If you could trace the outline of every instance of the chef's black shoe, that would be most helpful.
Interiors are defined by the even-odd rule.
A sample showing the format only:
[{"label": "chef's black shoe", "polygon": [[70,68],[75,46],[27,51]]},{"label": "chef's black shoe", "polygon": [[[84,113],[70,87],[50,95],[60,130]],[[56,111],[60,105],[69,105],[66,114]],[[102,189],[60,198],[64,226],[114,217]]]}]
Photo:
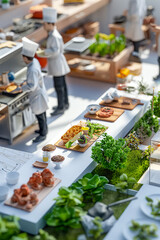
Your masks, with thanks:
[{"label": "chef's black shoe", "polygon": [[61,114],[65,113],[64,112],[64,109],[60,109],[56,108],[55,111],[54,110],[51,114],[51,116],[55,116]]},{"label": "chef's black shoe", "polygon": [[[66,110],[69,109],[69,104],[65,104],[65,108]],[[57,106],[52,107],[53,110],[56,110],[57,108]]]},{"label": "chef's black shoe", "polygon": [[157,80],[160,79],[160,74],[154,77],[153,76],[153,80]]},{"label": "chef's black shoe", "polygon": [[[36,134],[40,134],[40,130],[36,130],[34,131]],[[47,128],[46,135],[48,133],[48,129]]]},{"label": "chef's black shoe", "polygon": [[65,104],[65,108],[66,110],[69,109],[69,104]]},{"label": "chef's black shoe", "polygon": [[37,134],[41,133],[40,132],[40,130],[35,130],[34,132]]},{"label": "chef's black shoe", "polygon": [[42,136],[40,135],[34,139],[33,142],[34,143],[44,141],[46,138],[46,136]]}]

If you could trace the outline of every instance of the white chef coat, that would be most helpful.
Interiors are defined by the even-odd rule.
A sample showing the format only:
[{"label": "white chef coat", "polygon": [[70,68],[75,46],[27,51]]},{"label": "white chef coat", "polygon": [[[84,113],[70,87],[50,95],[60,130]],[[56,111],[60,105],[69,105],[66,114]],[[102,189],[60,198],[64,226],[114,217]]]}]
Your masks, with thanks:
[{"label": "white chef coat", "polygon": [[54,30],[49,33],[49,36],[47,40],[47,47],[45,50],[45,56],[47,57],[48,61],[48,75],[57,76],[63,76],[70,72],[70,69],[68,65],[64,55],[63,54],[64,45],[62,37],[57,30],[55,26],[54,29]]},{"label": "white chef coat", "polygon": [[44,112],[48,109],[48,98],[44,83],[40,65],[37,59],[34,58],[32,62],[28,64],[27,69],[27,76],[26,85],[23,85],[22,87],[23,91],[29,91],[29,98],[32,111],[35,115],[38,115]]},{"label": "white chef coat", "polygon": [[146,9],[147,9],[145,0],[130,0],[129,3],[128,13],[127,17],[127,21],[125,25],[125,34],[126,38],[127,38],[133,41],[139,41],[144,39],[145,37],[143,32],[142,29],[143,20],[146,14]]}]

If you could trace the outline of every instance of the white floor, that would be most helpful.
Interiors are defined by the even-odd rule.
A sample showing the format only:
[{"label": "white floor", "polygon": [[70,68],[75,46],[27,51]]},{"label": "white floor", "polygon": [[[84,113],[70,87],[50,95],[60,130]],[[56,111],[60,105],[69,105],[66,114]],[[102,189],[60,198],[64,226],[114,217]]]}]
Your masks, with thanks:
[{"label": "white floor", "polygon": [[[37,136],[34,134],[34,130],[37,129],[37,125],[32,126],[26,130],[19,136],[14,140],[12,145],[9,145],[7,141],[0,139],[0,146],[2,146],[15,149],[33,153],[34,152],[42,148],[46,143],[50,143],[54,144],[52,141],[52,137],[56,135],[58,131],[68,124],[85,109],[87,105],[95,102],[105,91],[111,87],[115,86],[114,84],[104,83],[106,82],[93,81],[85,79],[80,79],[71,77],[67,77],[67,83],[69,95],[70,108],[62,115],[53,117],[50,116],[50,112],[52,111],[52,107],[56,105],[57,101],[56,99],[56,95],[55,91],[53,87],[53,83],[51,78],[46,77],[45,82],[47,89],[49,97],[50,104],[50,108],[47,112],[47,118],[49,130],[46,140],[40,143],[32,143],[32,140]],[[154,85],[156,93],[160,89],[160,80],[156,81],[156,82],[152,80],[153,76],[157,75],[158,71],[157,60],[157,53],[147,48],[141,49],[142,67],[142,74],[144,82],[148,84],[151,92]],[[141,79],[141,77],[138,78]]]}]

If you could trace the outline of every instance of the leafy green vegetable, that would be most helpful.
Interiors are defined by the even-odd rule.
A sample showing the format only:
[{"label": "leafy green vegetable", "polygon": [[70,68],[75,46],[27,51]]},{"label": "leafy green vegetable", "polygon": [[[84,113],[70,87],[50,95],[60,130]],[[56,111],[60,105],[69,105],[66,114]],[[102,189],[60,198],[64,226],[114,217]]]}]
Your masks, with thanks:
[{"label": "leafy green vegetable", "polygon": [[156,203],[154,203],[152,199],[148,197],[146,197],[147,203],[148,201],[147,206],[148,204],[151,208],[151,215],[155,216],[156,218],[156,216],[160,217],[160,201],[158,198]]},{"label": "leafy green vegetable", "polygon": [[18,218],[14,216],[6,216],[2,218],[0,215],[0,239],[3,240],[28,240],[27,234],[25,233],[20,233],[19,223],[18,222],[19,218]]},{"label": "leafy green vegetable", "polygon": [[39,235],[35,236],[34,239],[35,240],[56,240],[56,238],[54,236],[50,235],[48,235],[50,234],[42,229],[39,230]]},{"label": "leafy green vegetable", "polygon": [[140,138],[139,140],[135,131],[130,133],[129,133],[125,139],[126,140],[126,144],[130,149],[135,150],[139,149],[138,145],[140,144]]},{"label": "leafy green vegetable", "polygon": [[143,116],[143,117],[138,120],[134,126],[133,130],[131,131],[133,132],[135,131],[137,135],[140,140],[141,143],[143,143],[143,140],[146,139],[146,138],[151,136],[152,132],[152,131],[157,132],[159,129],[159,122],[157,117],[153,116],[153,113],[151,109],[149,109]]},{"label": "leafy green vegetable", "polygon": [[125,191],[134,187],[132,186],[136,183],[136,179],[132,177],[128,177],[127,174],[123,173],[120,177],[120,182],[115,185],[118,191],[127,192]]},{"label": "leafy green vegetable", "polygon": [[70,148],[73,143],[73,141],[69,141],[65,144],[66,148]]},{"label": "leafy green vegetable", "polygon": [[80,222],[81,218],[81,216],[85,214],[85,212],[81,209],[83,208],[77,207],[70,207],[64,206],[62,207],[58,206],[54,206],[51,212],[49,213],[45,216],[46,222],[49,226],[57,227],[62,230],[67,230],[68,227],[75,228],[80,228],[81,226]]},{"label": "leafy green vegetable", "polygon": [[90,232],[93,236],[95,240],[96,239],[99,238],[103,231],[101,223],[102,221],[103,220],[99,217],[95,217],[92,222],[94,223],[95,227],[96,228],[91,229]]},{"label": "leafy green vegetable", "polygon": [[135,238],[134,236],[133,240],[149,240],[154,237],[157,237],[156,231],[157,233],[158,227],[154,224],[142,224],[142,225],[137,222],[133,220],[132,221],[132,227],[131,225],[130,230],[134,231],[134,232],[136,231],[137,232]]},{"label": "leafy green vegetable", "polygon": [[83,192],[84,201],[89,201],[93,202],[100,201],[102,199],[104,190],[104,185],[109,182],[107,178],[102,176],[98,176],[97,174],[93,175],[91,173],[87,173],[83,178],[79,180],[75,183],[72,184],[71,188],[74,189],[81,189]]},{"label": "leafy green vegetable", "polygon": [[70,188],[64,187],[62,187],[60,188],[58,193],[59,197],[55,198],[56,201],[56,205],[59,206],[65,206],[65,205],[69,207],[76,206],[82,206],[83,196],[82,197],[83,191],[80,189],[72,189],[69,187]]},{"label": "leafy green vegetable", "polygon": [[117,170],[115,169],[120,169],[124,167],[126,162],[127,156],[130,150],[126,145],[125,139],[120,138],[117,140],[110,136],[105,133],[101,136],[103,136],[103,139],[100,141],[95,143],[95,146],[92,147],[92,156],[91,154],[92,159],[104,167],[112,171]]},{"label": "leafy green vegetable", "polygon": [[124,35],[121,35],[117,37],[116,38],[114,34],[107,35],[102,33],[98,33],[94,36],[96,40],[96,42],[92,44],[89,48],[90,53],[93,54],[97,53],[102,57],[106,55],[110,55],[108,56],[113,57],[115,53],[120,53],[126,46],[126,39]]},{"label": "leafy green vegetable", "polygon": [[98,137],[101,133],[101,132],[106,130],[108,128],[103,125],[98,123],[91,123],[88,119],[87,123],[87,127],[89,127],[88,135],[92,138],[93,138],[93,134],[97,135]]},{"label": "leafy green vegetable", "polygon": [[158,96],[154,96],[153,99],[153,109],[155,116],[160,117],[160,90],[157,95]]}]

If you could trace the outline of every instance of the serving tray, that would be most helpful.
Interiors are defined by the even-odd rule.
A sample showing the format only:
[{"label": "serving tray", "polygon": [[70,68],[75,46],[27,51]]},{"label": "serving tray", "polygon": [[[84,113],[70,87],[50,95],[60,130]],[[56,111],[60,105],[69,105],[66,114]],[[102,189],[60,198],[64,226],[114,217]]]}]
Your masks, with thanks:
[{"label": "serving tray", "polygon": [[[118,108],[129,110],[133,110],[137,105],[145,105],[138,99],[134,98],[124,97],[123,96],[119,98],[118,101],[113,101],[109,103],[107,103],[102,100],[99,104],[105,106],[113,107]],[[122,104],[123,100],[126,100],[130,102],[129,106],[128,104]]]},{"label": "serving tray", "polygon": [[66,148],[65,144],[62,139],[60,139],[54,144],[58,147],[63,148],[67,150],[71,150],[76,151],[83,153],[84,152],[98,139],[108,128],[107,126],[106,129],[101,131],[99,134],[93,134],[93,138],[90,138],[88,141],[87,145],[85,147],[81,147],[77,144],[79,143],[76,143],[69,148]]},{"label": "serving tray", "polygon": [[43,186],[41,190],[33,190],[33,192],[35,192],[37,194],[39,201],[37,204],[30,209],[29,210],[24,207],[26,206],[22,206],[16,203],[12,203],[11,200],[11,198],[7,199],[4,203],[5,205],[20,209],[28,212],[32,212],[41,201],[56,187],[61,181],[59,178],[54,178],[55,180],[54,185],[51,187],[47,187]]},{"label": "serving tray", "polygon": [[89,112],[84,115],[85,118],[89,119],[93,119],[105,121],[112,122],[116,121],[124,112],[125,111],[121,109],[111,108],[115,111],[114,112],[111,116],[107,118],[99,117],[98,114],[100,110],[97,111],[96,114],[90,114]]}]

